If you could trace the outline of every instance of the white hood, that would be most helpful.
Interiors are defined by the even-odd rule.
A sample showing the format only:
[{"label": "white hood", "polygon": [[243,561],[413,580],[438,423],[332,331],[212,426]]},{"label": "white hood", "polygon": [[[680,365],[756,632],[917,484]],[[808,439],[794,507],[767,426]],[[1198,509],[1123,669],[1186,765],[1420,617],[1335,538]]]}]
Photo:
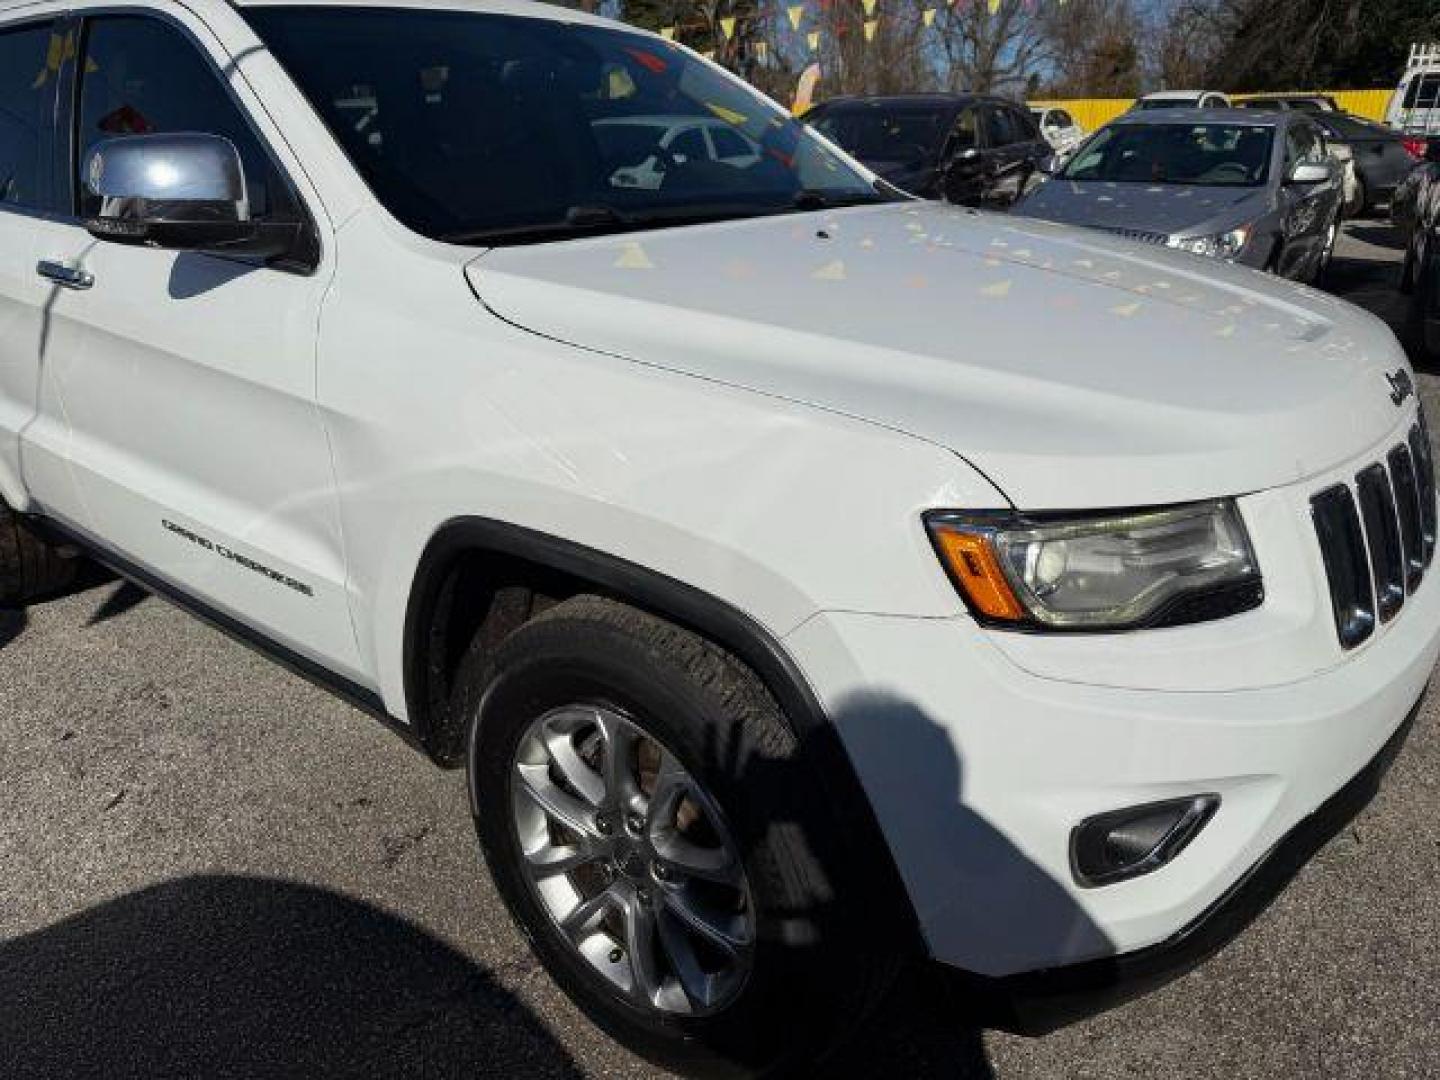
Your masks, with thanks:
[{"label": "white hood", "polygon": [[1393,430],[1398,415],[1383,374],[1406,364],[1403,353],[1385,324],[1343,301],[1257,273],[1072,228],[931,204],[905,203],[490,250],[466,270],[479,297],[493,312],[518,326],[590,349],[863,418],[947,446],[988,476],[1019,507],[1032,510],[1157,504],[1244,493],[1303,480],[1357,453]]}]

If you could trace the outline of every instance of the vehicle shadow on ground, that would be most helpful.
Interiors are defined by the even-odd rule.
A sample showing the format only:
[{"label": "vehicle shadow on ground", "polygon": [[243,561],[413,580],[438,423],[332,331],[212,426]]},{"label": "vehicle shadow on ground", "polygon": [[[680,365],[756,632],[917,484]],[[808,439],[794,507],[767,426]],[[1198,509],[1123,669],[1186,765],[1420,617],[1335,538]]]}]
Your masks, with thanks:
[{"label": "vehicle shadow on ground", "polygon": [[[839,752],[864,765],[862,778],[872,805],[894,847],[911,871],[910,885],[921,887],[933,906],[946,897],[930,938],[949,936],[948,946],[1002,966],[1026,954],[1043,958],[1110,954],[1114,944],[1054,879],[965,801],[965,768],[952,736],[916,704],[888,692],[853,694],[834,711],[834,726],[801,739],[798,765],[825,775]],[[944,1077],[953,1080],[991,1080],[994,1075],[985,1050],[981,1026],[1006,1013],[1005,1003],[977,997],[972,986],[964,989],[926,959],[916,935],[890,934],[878,921],[888,909],[879,897],[862,900],[875,936],[909,955],[902,975],[868,1022],[854,1021],[851,1041],[815,1073],[828,1077]],[[794,775],[795,760],[787,755],[771,759],[757,752],[750,760],[728,766],[751,782],[773,768],[777,783]],[[848,933],[859,898],[832,888],[833,912],[820,912],[814,921],[833,933]],[[828,850],[824,838],[807,834],[804,822],[771,820],[768,827],[803,835],[814,853]],[[734,750],[711,747],[707,753],[722,763]]]},{"label": "vehicle shadow on ground", "polygon": [[570,1056],[523,1004],[462,954],[418,928],[372,906],[317,888],[274,880],[228,876],[195,876],[146,888],[0,946],[0,1059],[5,1077],[306,1077],[495,1076],[568,1077],[580,1075]]}]

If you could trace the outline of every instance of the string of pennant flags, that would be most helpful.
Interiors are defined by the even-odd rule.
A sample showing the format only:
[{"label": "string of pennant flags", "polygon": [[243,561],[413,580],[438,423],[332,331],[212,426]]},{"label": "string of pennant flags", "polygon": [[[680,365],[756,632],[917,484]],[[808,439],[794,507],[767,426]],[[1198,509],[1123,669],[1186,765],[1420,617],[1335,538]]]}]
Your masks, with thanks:
[{"label": "string of pennant flags", "polygon": [[[751,13],[737,14],[720,17],[714,24],[705,20],[674,24],[660,28],[661,36],[672,41],[680,31],[708,30],[717,25],[722,39],[727,42],[734,40],[737,33],[748,24],[765,22],[783,15],[793,33],[800,34],[810,7],[807,3],[792,3],[763,8]],[[1023,6],[1032,11],[1038,7],[1039,0],[937,0],[936,5],[924,7],[920,13],[923,26],[928,29],[934,27],[941,5],[963,11],[969,8],[997,16],[1005,6]],[[865,41],[873,41],[880,26],[879,0],[861,0],[864,16],[862,28]],[[821,31],[812,27],[804,31],[805,42],[810,52],[818,52],[821,42]],[[756,55],[763,60],[768,50],[764,42],[754,42],[753,47]],[[830,7],[830,0],[820,0],[820,8]],[[1051,0],[1058,6],[1063,6],[1067,0]]]}]

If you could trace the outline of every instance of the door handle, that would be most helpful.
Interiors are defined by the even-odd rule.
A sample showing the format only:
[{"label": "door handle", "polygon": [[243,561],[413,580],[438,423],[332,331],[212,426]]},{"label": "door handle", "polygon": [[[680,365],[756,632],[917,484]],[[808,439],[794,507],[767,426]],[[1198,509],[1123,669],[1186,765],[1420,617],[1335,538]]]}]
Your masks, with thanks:
[{"label": "door handle", "polygon": [[63,287],[76,290],[89,289],[94,283],[94,275],[82,269],[69,267],[59,262],[50,260],[41,260],[37,265],[36,270],[39,275]]}]

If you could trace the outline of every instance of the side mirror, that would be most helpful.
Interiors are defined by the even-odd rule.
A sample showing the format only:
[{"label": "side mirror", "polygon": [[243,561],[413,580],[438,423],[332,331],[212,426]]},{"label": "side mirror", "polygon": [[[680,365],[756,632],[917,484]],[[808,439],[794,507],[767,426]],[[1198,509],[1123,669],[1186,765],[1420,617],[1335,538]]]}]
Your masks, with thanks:
[{"label": "side mirror", "polygon": [[1053,175],[1059,171],[1062,163],[1059,155],[1055,153],[1050,153],[1038,158],[1035,164],[1038,171],[1046,175]]},{"label": "side mirror", "polygon": [[1286,181],[1289,185],[1302,186],[1310,186],[1327,183],[1334,179],[1336,170],[1334,162],[1328,160],[1323,162],[1300,162],[1293,167]]},{"label": "side mirror", "polygon": [[1424,161],[1428,163],[1436,164],[1440,164],[1440,136],[1432,136],[1427,139]]},{"label": "side mirror", "polygon": [[83,222],[88,232],[100,240],[177,250],[269,256],[284,254],[290,246],[281,238],[261,230],[251,216],[244,174],[238,151],[229,140],[215,135],[182,133],[126,136],[102,141],[91,148],[84,161],[82,173],[88,194],[101,200],[97,214]]}]

